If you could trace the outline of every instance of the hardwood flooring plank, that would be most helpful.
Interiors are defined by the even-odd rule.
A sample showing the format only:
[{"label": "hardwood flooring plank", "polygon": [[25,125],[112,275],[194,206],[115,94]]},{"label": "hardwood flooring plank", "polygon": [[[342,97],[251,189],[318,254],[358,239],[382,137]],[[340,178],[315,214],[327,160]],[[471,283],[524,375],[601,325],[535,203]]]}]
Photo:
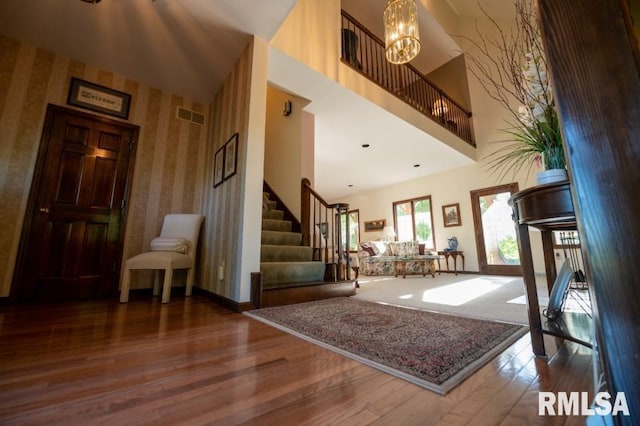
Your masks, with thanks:
[{"label": "hardwood flooring plank", "polygon": [[[589,355],[576,345],[567,347],[555,341],[545,342],[550,353],[557,352],[549,361],[533,360],[529,335],[524,336],[443,397],[295,337],[241,314],[231,312],[202,297],[175,297],[165,306],[156,299],[133,296],[127,305],[114,301],[96,301],[54,305],[0,306],[0,424],[56,425],[215,424],[401,425],[508,424],[537,421],[537,389],[592,390]],[[580,424],[581,418],[563,418],[567,424]]]}]

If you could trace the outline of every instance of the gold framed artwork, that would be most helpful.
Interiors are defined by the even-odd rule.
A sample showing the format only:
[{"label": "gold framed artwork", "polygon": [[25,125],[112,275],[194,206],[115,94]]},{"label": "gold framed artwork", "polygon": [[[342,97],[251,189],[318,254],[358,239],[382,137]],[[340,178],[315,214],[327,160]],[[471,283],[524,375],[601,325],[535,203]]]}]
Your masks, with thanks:
[{"label": "gold framed artwork", "polygon": [[382,220],[366,221],[364,223],[364,232],[382,231],[384,228],[386,224],[386,220],[384,219],[380,219]]},{"label": "gold framed artwork", "polygon": [[444,226],[446,227],[461,226],[460,209],[459,203],[455,203],[442,206],[443,218]]}]

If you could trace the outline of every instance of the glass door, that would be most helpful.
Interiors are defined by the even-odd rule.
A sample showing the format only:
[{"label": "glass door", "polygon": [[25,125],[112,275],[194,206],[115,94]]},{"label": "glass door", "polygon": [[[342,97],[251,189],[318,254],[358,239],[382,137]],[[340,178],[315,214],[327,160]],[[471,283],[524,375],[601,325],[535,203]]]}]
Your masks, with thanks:
[{"label": "glass door", "polygon": [[508,201],[512,194],[518,192],[518,183],[513,183],[494,187],[471,191],[471,196],[480,273],[492,275],[521,275],[521,271],[515,225],[512,218],[513,211]]}]

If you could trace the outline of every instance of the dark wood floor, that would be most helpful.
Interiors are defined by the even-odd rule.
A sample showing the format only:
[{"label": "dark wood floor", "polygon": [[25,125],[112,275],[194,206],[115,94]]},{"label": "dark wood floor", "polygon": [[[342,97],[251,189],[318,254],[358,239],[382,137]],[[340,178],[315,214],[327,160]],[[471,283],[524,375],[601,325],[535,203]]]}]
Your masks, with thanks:
[{"label": "dark wood floor", "polygon": [[0,424],[109,424],[236,424],[287,425],[292,424],[377,425],[489,425],[584,424],[584,418],[555,417],[537,417],[538,391],[591,391],[591,351],[573,343],[559,346],[551,337],[546,343],[553,356],[547,361],[533,357],[528,334],[514,344],[447,395],[441,396],[311,344],[242,315],[228,311],[207,299],[196,296],[187,299],[174,296],[168,305],[161,305],[158,300],[134,295],[127,305],[106,301],[40,306],[0,306]]}]

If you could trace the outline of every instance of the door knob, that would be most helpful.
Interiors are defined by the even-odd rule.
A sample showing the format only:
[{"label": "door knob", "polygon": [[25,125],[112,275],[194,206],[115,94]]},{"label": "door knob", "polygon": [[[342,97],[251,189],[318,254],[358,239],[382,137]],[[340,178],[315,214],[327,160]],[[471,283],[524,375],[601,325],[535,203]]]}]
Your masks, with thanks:
[{"label": "door knob", "polygon": [[49,213],[49,208],[44,207],[40,207],[42,208],[39,208],[39,211],[42,213]]}]

